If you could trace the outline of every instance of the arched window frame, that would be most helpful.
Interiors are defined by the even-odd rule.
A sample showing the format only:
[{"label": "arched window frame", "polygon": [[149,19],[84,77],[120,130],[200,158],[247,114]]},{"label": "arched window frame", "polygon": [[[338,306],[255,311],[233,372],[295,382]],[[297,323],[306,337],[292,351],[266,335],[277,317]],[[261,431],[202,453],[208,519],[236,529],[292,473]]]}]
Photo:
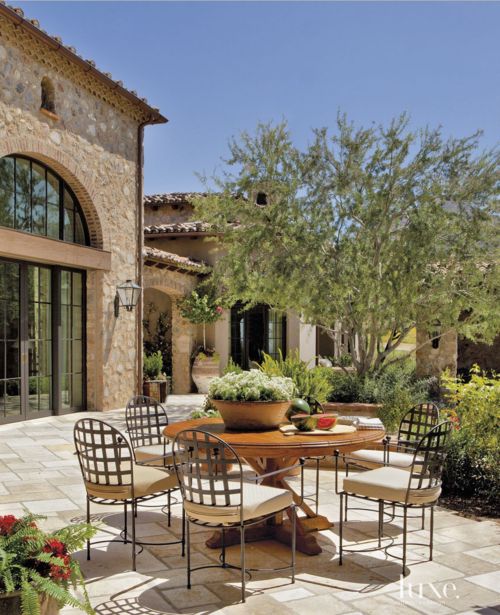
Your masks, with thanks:
[{"label": "arched window frame", "polygon": [[[0,158],[0,165],[5,160],[13,160],[12,194],[5,202],[9,201],[11,209],[11,220],[8,219],[8,213],[0,218],[0,226],[8,227],[25,232],[80,245],[90,246],[90,237],[84,214],[78,199],[72,189],[54,169],[39,160],[21,154],[13,154]],[[19,190],[18,173],[19,161],[24,161],[24,165],[29,165],[29,198]],[[41,194],[34,185],[33,165],[44,172],[45,196]],[[49,218],[48,213],[50,207],[54,215],[56,206],[59,212],[54,216],[54,220],[58,215],[57,232],[49,233]],[[35,226],[34,211],[36,207],[43,209],[43,228]],[[73,217],[72,232],[72,238],[68,238],[67,233],[68,225],[64,224]],[[57,203],[51,202],[49,195],[49,184],[52,188],[52,193],[57,195]],[[57,191],[49,181],[49,173],[57,184]],[[80,237],[77,237],[77,220],[80,224]],[[24,217],[20,212],[23,199]],[[0,190],[7,188],[0,183]],[[0,208],[2,204],[0,199]]]}]

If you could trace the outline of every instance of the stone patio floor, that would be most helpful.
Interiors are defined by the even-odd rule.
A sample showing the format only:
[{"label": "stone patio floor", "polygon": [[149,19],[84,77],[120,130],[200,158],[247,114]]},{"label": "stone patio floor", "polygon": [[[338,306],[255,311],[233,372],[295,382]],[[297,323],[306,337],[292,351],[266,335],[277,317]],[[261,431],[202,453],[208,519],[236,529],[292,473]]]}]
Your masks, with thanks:
[{"label": "stone patio floor", "polygon": [[[439,508],[435,517],[434,562],[425,561],[428,551],[423,547],[410,547],[410,573],[401,584],[399,563],[378,551],[367,554],[346,555],[343,566],[339,568],[337,553],[338,538],[337,527],[320,533],[319,540],[324,552],[317,556],[297,555],[297,582],[292,586],[287,575],[254,573],[247,585],[247,603],[240,604],[239,572],[232,570],[211,569],[193,572],[193,589],[186,590],[185,560],[180,556],[179,545],[146,548],[137,558],[138,572],[131,572],[130,547],[117,541],[98,545],[93,549],[91,562],[87,562],[82,552],[78,554],[85,575],[92,604],[99,615],[157,615],[169,613],[283,614],[384,614],[415,613],[500,615],[500,563],[499,524],[493,520],[471,520]],[[0,427],[0,514],[23,514],[23,507],[47,516],[46,527],[54,529],[84,516],[84,490],[72,440],[72,426],[82,414],[72,414]],[[165,516],[157,508],[141,509],[138,518],[138,536],[163,541],[179,537],[181,506],[173,506],[172,528],[167,528]],[[247,559],[250,566],[279,566],[288,561],[290,549],[274,540],[248,544]],[[371,539],[377,531],[376,514],[352,510],[345,534],[347,544]],[[93,519],[101,523],[99,538],[111,538],[118,534],[122,519],[116,508],[92,505]],[[322,468],[320,512],[333,520],[338,519],[338,499],[333,492],[333,470]],[[167,404],[170,421],[186,418],[201,402],[202,396],[170,396]],[[193,566],[215,562],[219,554],[204,545],[209,533],[193,526]],[[119,410],[96,415],[124,428],[124,412]],[[422,542],[428,539],[427,531],[420,531],[418,522],[412,522],[413,539]],[[306,469],[306,491],[313,492],[314,469]],[[399,524],[386,524],[387,532],[400,539]],[[228,560],[238,563],[239,547],[230,547]],[[71,615],[81,612],[67,607],[62,615]]]}]

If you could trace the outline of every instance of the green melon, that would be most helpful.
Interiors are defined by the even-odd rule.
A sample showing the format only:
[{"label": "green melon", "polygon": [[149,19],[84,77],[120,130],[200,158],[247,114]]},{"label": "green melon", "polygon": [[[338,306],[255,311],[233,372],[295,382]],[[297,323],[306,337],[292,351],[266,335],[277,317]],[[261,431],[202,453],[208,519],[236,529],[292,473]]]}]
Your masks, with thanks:
[{"label": "green melon", "polygon": [[290,420],[292,416],[299,413],[302,414],[311,414],[311,409],[308,403],[304,399],[296,398],[291,400],[289,408],[286,415],[287,419]]}]

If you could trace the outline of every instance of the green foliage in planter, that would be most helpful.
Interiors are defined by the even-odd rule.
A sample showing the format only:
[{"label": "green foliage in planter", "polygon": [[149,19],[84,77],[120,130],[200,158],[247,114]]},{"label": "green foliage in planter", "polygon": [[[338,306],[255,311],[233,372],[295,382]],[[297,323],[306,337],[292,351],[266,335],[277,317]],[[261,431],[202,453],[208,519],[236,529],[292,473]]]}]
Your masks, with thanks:
[{"label": "green foliage in planter", "polygon": [[224,369],[223,371],[223,375],[225,375],[229,373],[241,373],[244,371],[239,365],[234,362],[232,358],[229,358],[229,361],[227,365]]},{"label": "green foliage in planter", "polygon": [[158,351],[161,353],[163,363],[161,371],[169,375],[172,375],[172,353],[171,330],[171,318],[169,314],[165,312],[159,313],[155,322],[153,317],[155,310],[154,302],[150,302],[146,310],[146,315],[143,320],[144,334],[144,341],[143,346],[144,350],[144,354],[150,355]]},{"label": "green foliage in planter", "polygon": [[233,372],[212,380],[209,386],[209,390],[208,394],[210,398],[215,399],[235,401],[270,401],[291,400],[296,394],[296,389],[292,379],[283,377],[273,377],[263,373],[258,370],[252,370],[239,373]]},{"label": "green foliage in planter", "polygon": [[[0,593],[21,592],[21,615],[40,615],[40,605],[39,596],[45,594],[58,602],[60,606],[69,605],[91,615],[94,613],[89,601],[79,564],[70,554],[81,549],[87,540],[95,534],[96,529],[86,524],[75,524],[47,534],[39,528],[37,522],[45,517],[28,514],[20,518],[10,515],[0,516]],[[70,591],[71,588],[82,590],[83,600],[76,599]]]},{"label": "green foliage in planter", "polygon": [[446,407],[453,408],[458,418],[457,428],[453,433],[450,441],[443,480],[443,494],[468,498],[479,498],[498,511],[500,506],[500,377],[496,374],[488,376],[476,365],[470,370],[470,381],[466,382],[459,378],[454,378],[447,374],[442,378],[442,385],[447,388]]},{"label": "green foliage in planter", "polygon": [[203,404],[201,408],[195,410],[191,413],[190,418],[194,419],[203,418],[220,418],[220,413],[215,409],[210,400],[209,397],[206,397]]},{"label": "green foliage in planter", "polygon": [[360,377],[357,373],[330,372],[331,391],[327,401],[349,403],[374,403],[383,404],[378,413],[388,432],[396,430],[404,414],[414,405],[428,400],[435,382],[434,378],[420,379],[416,378],[414,362],[407,361],[400,364],[396,364],[377,374],[368,374]]},{"label": "green foliage in planter", "polygon": [[264,373],[270,376],[279,376],[291,378],[295,384],[298,396],[305,399],[316,400],[322,403],[326,401],[331,389],[330,376],[330,369],[318,366],[309,369],[307,362],[300,359],[300,356],[297,350],[289,352],[284,359],[281,350],[279,350],[279,358],[275,359],[266,353],[263,353],[263,359],[259,369]]},{"label": "green foliage in planter", "polygon": [[160,351],[158,351],[149,355],[145,355],[143,361],[143,372],[145,381],[165,379],[165,376],[162,372],[163,361],[162,356]]}]

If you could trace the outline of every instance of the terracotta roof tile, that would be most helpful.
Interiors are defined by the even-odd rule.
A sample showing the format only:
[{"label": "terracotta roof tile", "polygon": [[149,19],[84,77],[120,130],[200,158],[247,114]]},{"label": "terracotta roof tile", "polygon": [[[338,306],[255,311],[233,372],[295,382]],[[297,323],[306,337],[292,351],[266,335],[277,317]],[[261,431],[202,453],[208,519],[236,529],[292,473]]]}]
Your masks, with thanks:
[{"label": "terracotta roof tile", "polygon": [[143,255],[145,264],[154,266],[157,262],[176,270],[194,274],[204,274],[210,272],[210,267],[205,263],[186,257],[181,256],[155,248],[146,245],[143,249]]},{"label": "terracotta roof tile", "polygon": [[147,226],[143,229],[146,235],[164,234],[193,233],[207,233],[210,228],[207,223],[200,221],[190,221],[186,222],[174,223],[159,224]]},{"label": "terracotta roof tile", "polygon": [[169,206],[174,206],[191,205],[194,198],[207,196],[207,193],[201,192],[174,192],[170,193],[166,193],[151,195],[146,195],[144,198],[144,206],[155,208]]}]

